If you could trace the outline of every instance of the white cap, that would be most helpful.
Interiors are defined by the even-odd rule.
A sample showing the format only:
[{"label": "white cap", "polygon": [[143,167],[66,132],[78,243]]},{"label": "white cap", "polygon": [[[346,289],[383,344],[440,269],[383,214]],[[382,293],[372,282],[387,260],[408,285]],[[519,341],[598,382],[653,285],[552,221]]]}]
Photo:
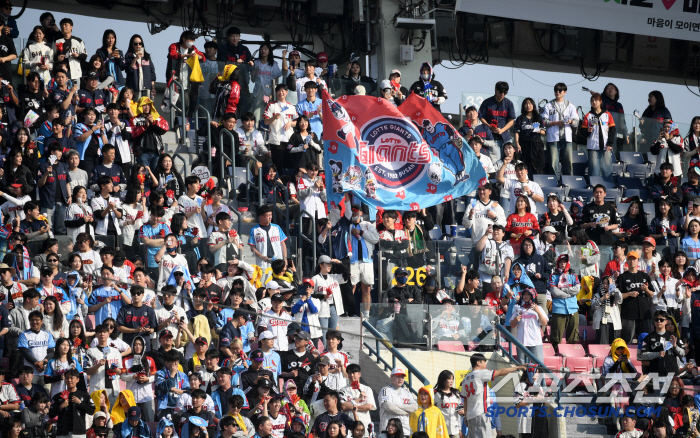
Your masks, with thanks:
[{"label": "white cap", "polygon": [[391,84],[389,80],[385,79],[380,82],[380,90],[390,89],[392,88]]},{"label": "white cap", "polygon": [[276,337],[271,331],[267,330],[261,334],[259,339],[261,340],[270,339],[275,339]]},{"label": "white cap", "polygon": [[397,367],[393,369],[391,374],[392,376],[397,375],[399,375],[406,376],[407,374],[405,370],[405,369]]},{"label": "white cap", "polygon": [[265,286],[268,289],[273,289],[277,290],[281,288],[280,287],[278,283],[276,281],[272,280],[272,281],[267,282]]}]

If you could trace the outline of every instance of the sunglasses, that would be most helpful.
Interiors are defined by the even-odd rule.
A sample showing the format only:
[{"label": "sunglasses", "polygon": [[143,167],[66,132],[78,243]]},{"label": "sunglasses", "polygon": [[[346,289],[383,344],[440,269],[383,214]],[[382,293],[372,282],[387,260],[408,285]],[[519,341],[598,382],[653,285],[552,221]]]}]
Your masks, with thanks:
[{"label": "sunglasses", "polygon": [[566,91],[563,89],[555,89],[555,91],[554,89],[555,93],[560,93]]},{"label": "sunglasses", "polygon": [[60,260],[56,259],[47,259],[48,262],[57,262]]},{"label": "sunglasses", "polygon": [[138,46],[143,46],[143,43],[141,42],[134,42],[133,45]]},{"label": "sunglasses", "polygon": [[143,293],[145,292],[136,291],[131,293],[133,294],[131,295],[137,296],[145,294]]},{"label": "sunglasses", "polygon": [[656,322],[663,322],[667,321],[666,319],[662,318],[657,318],[653,320]]}]

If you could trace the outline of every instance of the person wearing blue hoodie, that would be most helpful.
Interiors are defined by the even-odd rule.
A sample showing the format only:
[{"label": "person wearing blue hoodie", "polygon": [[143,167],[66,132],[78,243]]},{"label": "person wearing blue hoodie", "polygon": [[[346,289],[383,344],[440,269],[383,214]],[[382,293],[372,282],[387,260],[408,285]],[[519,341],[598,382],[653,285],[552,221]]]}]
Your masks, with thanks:
[{"label": "person wearing blue hoodie", "polygon": [[538,254],[535,248],[534,241],[528,237],[521,242],[521,249],[519,258],[515,260],[525,268],[525,272],[532,282],[534,287],[538,294],[536,301],[542,307],[546,308],[546,297],[547,287],[551,270],[549,265],[543,256]]},{"label": "person wearing blue hoodie", "polygon": [[80,320],[84,320],[84,315],[88,315],[88,308],[86,302],[87,298],[83,290],[80,286],[80,282],[81,276],[78,271],[73,270],[67,273],[66,282],[64,289],[67,289],[67,297],[70,302],[71,310],[65,316],[67,321],[71,321],[75,318]]},{"label": "person wearing blue hoodie", "polygon": [[117,424],[113,427],[114,438],[151,438],[151,432],[149,427],[145,421],[141,418],[142,414],[141,409],[137,406],[133,406],[128,409],[127,414],[127,420]]},{"label": "person wearing blue hoodie", "polygon": [[292,307],[292,314],[297,322],[299,322],[303,331],[308,332],[315,345],[318,345],[318,341],[322,335],[318,315],[321,305],[320,300],[312,296],[315,286],[313,280],[309,278],[304,278],[297,292],[298,295]]},{"label": "person wearing blue hoodie", "polygon": [[413,83],[410,88],[411,92],[427,99],[433,106],[436,110],[441,111],[440,106],[444,103],[447,98],[447,95],[442,84],[434,79],[435,78],[435,74],[430,63],[424,62],[420,68],[420,75],[419,80]]},{"label": "person wearing blue hoodie", "polygon": [[[161,418],[158,424],[156,433],[155,438],[178,438],[177,432],[173,422],[169,418]],[[167,427],[170,430],[166,430]]]},{"label": "person wearing blue hoodie", "polygon": [[552,324],[551,341],[554,349],[558,354],[558,345],[561,341],[563,331],[566,330],[566,338],[567,344],[573,344],[578,342],[578,336],[579,320],[577,296],[581,288],[578,276],[572,271],[568,254],[561,254],[557,260],[556,267],[549,278],[549,290],[552,296]]},{"label": "person wearing blue hoodie", "polygon": [[535,287],[526,272],[525,267],[520,263],[516,261],[511,268],[510,275],[507,282],[508,287],[504,287],[502,292],[501,301],[503,305],[507,306],[505,321],[506,326],[511,326],[510,322],[514,307],[520,300],[522,292],[530,288],[534,289]]},{"label": "person wearing blue hoodie", "polygon": [[165,367],[157,372],[155,384],[156,394],[156,410],[161,418],[169,414],[173,414],[179,398],[186,390],[190,389],[189,380],[187,376],[184,372],[178,370],[179,360],[179,356],[177,351],[173,349],[165,353],[164,357],[165,363]]}]

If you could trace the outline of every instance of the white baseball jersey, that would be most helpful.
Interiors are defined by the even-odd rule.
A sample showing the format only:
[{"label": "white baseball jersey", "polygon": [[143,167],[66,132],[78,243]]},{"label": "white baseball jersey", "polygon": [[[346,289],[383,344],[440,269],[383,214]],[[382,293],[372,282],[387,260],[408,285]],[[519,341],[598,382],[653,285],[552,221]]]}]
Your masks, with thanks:
[{"label": "white baseball jersey", "polygon": [[272,434],[270,438],[284,438],[284,434],[286,426],[287,418],[284,414],[278,413],[277,418],[273,418],[271,415],[268,417],[272,424]]},{"label": "white baseball jersey", "polygon": [[[55,341],[51,333],[44,330],[41,330],[37,333],[31,330],[27,330],[20,335],[18,343],[18,348],[27,348],[37,360],[43,360],[47,355],[47,350],[50,348],[55,348]],[[33,368],[35,375],[43,375],[43,372],[39,371],[33,364],[24,359],[24,364]]]},{"label": "white baseball jersey", "polygon": [[[289,350],[289,345],[287,335],[287,329],[293,320],[289,314],[283,311],[278,316],[271,308],[265,312],[259,324],[259,327],[265,328],[267,330],[272,332],[276,337],[274,341],[274,350],[280,352],[285,352]],[[265,317],[264,315],[270,315],[271,317]]]},{"label": "white baseball jersey", "polygon": [[397,389],[390,385],[389,385],[381,389],[378,397],[378,401],[380,410],[380,421],[379,430],[385,431],[389,420],[393,418],[400,418],[404,431],[410,431],[409,416],[408,414],[398,416],[388,412],[384,409],[384,404],[388,403],[399,406],[416,403],[416,399],[410,391],[403,386]]},{"label": "white baseball jersey", "polygon": [[481,370],[474,370],[467,374],[463,380],[461,386],[461,395],[465,401],[465,417],[467,421],[474,418],[485,414],[486,402],[489,390],[487,382],[494,380],[495,371],[485,369]]},{"label": "white baseball jersey", "polygon": [[202,208],[202,213],[196,213],[188,218],[188,225],[193,228],[198,228],[199,231],[198,238],[207,238],[207,230],[205,226],[202,214],[205,211],[203,206],[205,203],[202,197],[195,195],[194,200],[185,194],[184,194],[177,200],[180,212],[187,214],[197,210],[198,206]]},{"label": "white baseball jersey", "polygon": [[23,303],[23,292],[28,288],[22,284],[17,282],[13,282],[12,286],[6,287],[0,284],[0,304],[5,305],[10,301],[13,302],[15,307],[21,307]]},{"label": "white baseball jersey", "polygon": [[[507,191],[511,200],[509,212],[506,213],[506,217],[514,213],[517,197],[525,193],[522,186],[526,186],[535,194],[544,197],[542,190],[539,184],[533,181],[528,181],[524,183],[519,182],[518,180],[506,179],[503,185],[503,189]],[[528,200],[530,204],[532,214],[537,216],[537,206],[534,200],[528,195]]]},{"label": "white baseball jersey", "polygon": [[[368,403],[373,405],[372,411],[376,409],[375,399],[373,391],[370,387],[360,383],[360,389],[354,389],[350,386],[347,386],[340,391],[340,395],[342,402],[347,402],[358,399],[361,395],[361,391],[365,393],[363,401],[357,403],[360,404],[364,404]],[[357,412],[359,420],[368,425],[372,422],[370,411],[359,412]],[[353,418],[353,414],[352,409],[348,411],[343,412],[352,418]],[[365,437],[369,436],[369,431],[367,426],[365,429]]]}]

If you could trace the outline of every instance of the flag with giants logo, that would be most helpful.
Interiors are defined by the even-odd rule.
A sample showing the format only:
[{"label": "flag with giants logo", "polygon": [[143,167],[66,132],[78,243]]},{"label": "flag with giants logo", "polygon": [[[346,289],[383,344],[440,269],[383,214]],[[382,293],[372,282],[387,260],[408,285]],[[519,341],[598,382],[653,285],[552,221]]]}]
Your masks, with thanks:
[{"label": "flag with giants logo", "polygon": [[346,192],[351,192],[368,205],[385,209],[414,210],[425,208],[465,195],[487,182],[487,175],[473,151],[448,121],[423,98],[412,93],[398,109],[385,99],[369,96],[343,96],[334,101],[324,89],[323,96],[324,154],[328,200],[331,208],[339,204]]}]

